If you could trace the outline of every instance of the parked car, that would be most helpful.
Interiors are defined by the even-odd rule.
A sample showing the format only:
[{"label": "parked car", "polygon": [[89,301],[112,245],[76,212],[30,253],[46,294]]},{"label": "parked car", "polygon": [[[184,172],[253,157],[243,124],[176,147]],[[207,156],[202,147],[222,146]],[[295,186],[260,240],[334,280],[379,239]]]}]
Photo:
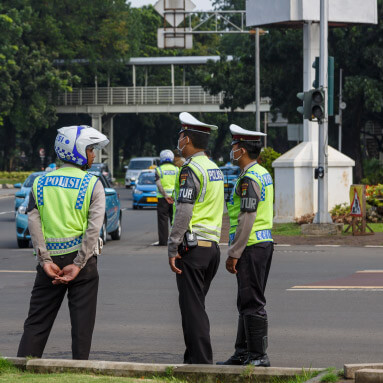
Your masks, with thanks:
[{"label": "parked car", "polygon": [[110,184],[112,183],[112,180],[111,175],[109,171],[108,166],[106,163],[93,163],[89,170],[87,171],[92,172],[99,172],[107,179]]},{"label": "parked car", "polygon": [[227,165],[220,167],[220,168],[223,173],[224,177],[224,190],[225,200],[229,200],[232,190],[235,185],[237,180],[240,173],[240,167],[238,166],[233,165],[229,164],[231,165]]},{"label": "parked car", "polygon": [[33,185],[34,180],[39,176],[45,174],[45,172],[35,172],[31,174],[27,177],[27,178],[22,184],[18,183],[13,186],[16,188],[20,188],[20,191],[15,192],[14,210],[16,214],[19,207],[24,201],[27,196],[28,196]]},{"label": "parked car", "polygon": [[125,187],[128,188],[135,185],[138,178],[142,170],[151,168],[155,167],[159,165],[160,161],[159,157],[138,157],[130,160],[129,166],[125,167],[126,171],[125,180]]},{"label": "parked car", "polygon": [[139,176],[134,189],[133,194],[133,209],[136,209],[146,207],[157,207],[158,198],[157,197],[157,188],[155,182],[155,170],[142,170]]},{"label": "parked car", "polygon": [[[99,172],[93,171],[91,173],[98,177],[104,187],[106,200],[106,208],[104,222],[100,232],[100,236],[105,243],[107,239],[107,235],[109,234],[113,240],[119,240],[121,237],[121,221],[122,215],[119,196],[115,189],[110,187],[110,185],[106,178]],[[17,243],[19,248],[25,248],[29,247],[31,237],[28,228],[28,218],[26,212],[29,200],[29,193],[28,193],[18,209],[16,215],[16,231]]]}]

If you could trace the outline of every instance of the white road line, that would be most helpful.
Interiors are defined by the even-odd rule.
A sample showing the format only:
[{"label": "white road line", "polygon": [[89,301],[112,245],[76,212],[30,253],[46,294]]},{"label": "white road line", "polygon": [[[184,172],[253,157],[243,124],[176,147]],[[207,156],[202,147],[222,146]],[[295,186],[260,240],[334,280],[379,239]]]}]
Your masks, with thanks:
[{"label": "white road line", "polygon": [[358,288],[325,288],[305,289],[306,288],[298,289],[286,289],[286,291],[296,291],[294,292],[301,291],[364,291],[362,292],[369,291],[383,291],[383,288],[375,288],[371,287],[373,288],[362,288],[364,289]]},{"label": "white road line", "polygon": [[358,271],[355,273],[383,273],[383,270],[363,270],[362,271]]},{"label": "white road line", "polygon": [[341,245],[337,245],[325,244],[317,244],[319,245],[315,245],[315,247],[341,247]]},{"label": "white road line", "polygon": [[292,245],[288,244],[275,244],[275,247],[289,247]]},{"label": "white road line", "polygon": [[375,245],[366,245],[363,247],[374,248],[383,248],[383,246]]},{"label": "white road line", "polygon": [[0,212],[0,216],[1,215],[7,214],[14,213],[14,211],[6,211],[4,212]]},{"label": "white road line", "polygon": [[36,273],[36,271],[32,271],[20,270],[0,270],[0,273]]}]

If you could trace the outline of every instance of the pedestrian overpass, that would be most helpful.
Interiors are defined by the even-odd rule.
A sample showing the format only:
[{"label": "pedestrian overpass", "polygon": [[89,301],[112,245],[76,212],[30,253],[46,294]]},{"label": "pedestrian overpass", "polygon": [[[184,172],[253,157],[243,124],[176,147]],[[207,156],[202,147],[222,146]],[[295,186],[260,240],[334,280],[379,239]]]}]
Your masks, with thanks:
[{"label": "pedestrian overpass", "polygon": [[[111,142],[102,152],[97,154],[96,162],[106,161],[110,171],[113,175],[113,119],[115,115],[129,113],[178,113],[182,112],[199,113],[229,112],[229,110],[220,108],[223,102],[224,94],[211,95],[200,86],[186,86],[186,66],[206,64],[208,60],[219,61],[219,56],[188,56],[180,57],[132,58],[127,65],[132,67],[132,86],[115,86],[99,87],[96,80],[94,87],[74,88],[72,92],[64,92],[59,94],[56,103],[56,114],[88,114],[92,120],[92,127],[107,135]],[[148,67],[154,65],[170,65],[170,86],[148,86]],[[144,86],[136,86],[136,66],[145,66]],[[175,86],[175,66],[183,66],[183,84]],[[270,111],[271,99],[261,97],[260,112],[266,113]],[[234,110],[238,112],[256,113],[256,106],[254,102],[241,109]]]}]

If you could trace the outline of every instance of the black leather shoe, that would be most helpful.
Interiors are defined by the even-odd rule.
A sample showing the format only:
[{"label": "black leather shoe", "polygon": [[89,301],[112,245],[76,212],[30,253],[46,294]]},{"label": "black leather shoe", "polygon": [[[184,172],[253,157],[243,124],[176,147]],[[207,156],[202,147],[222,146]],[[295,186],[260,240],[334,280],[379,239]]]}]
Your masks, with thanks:
[{"label": "black leather shoe", "polygon": [[248,355],[247,353],[239,354],[236,353],[233,355],[227,360],[223,362],[218,362],[215,364],[220,365],[244,365],[246,360],[248,359]]},{"label": "black leather shoe", "polygon": [[270,362],[267,354],[264,354],[263,356],[255,358],[254,357],[250,355],[246,360],[244,363],[246,365],[251,365],[257,367],[270,367]]}]

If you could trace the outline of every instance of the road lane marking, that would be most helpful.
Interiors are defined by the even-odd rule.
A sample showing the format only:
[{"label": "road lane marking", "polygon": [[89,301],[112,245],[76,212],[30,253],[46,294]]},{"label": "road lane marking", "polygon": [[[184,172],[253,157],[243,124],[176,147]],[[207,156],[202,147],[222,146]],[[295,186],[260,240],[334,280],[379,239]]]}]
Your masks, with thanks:
[{"label": "road lane marking", "polygon": [[36,271],[24,270],[0,270],[0,273],[36,273]]},{"label": "road lane marking", "polygon": [[352,287],[354,288],[341,288],[337,287],[339,288],[296,288],[286,289],[286,291],[292,291],[296,292],[301,291],[383,291],[383,288],[376,288],[372,287],[358,288]]},{"label": "road lane marking", "polygon": [[294,286],[290,289],[298,290],[296,289],[305,289],[309,290],[316,289],[324,289],[322,290],[329,289],[383,289],[383,286],[337,286],[336,285],[330,286],[307,286],[303,285],[301,286]]},{"label": "road lane marking", "polygon": [[362,271],[358,271],[355,273],[383,273],[383,270],[363,270]]},{"label": "road lane marking", "polygon": [[276,244],[273,246],[278,247],[289,247],[292,245],[288,244]]},{"label": "road lane marking", "polygon": [[383,248],[383,246],[377,245],[366,245],[363,247],[372,248]]},{"label": "road lane marking", "polygon": [[338,245],[324,244],[319,244],[314,246],[319,247],[339,247],[342,245]]},{"label": "road lane marking", "polygon": [[6,211],[4,212],[0,212],[0,216],[1,215],[7,214],[14,213],[14,211]]}]

